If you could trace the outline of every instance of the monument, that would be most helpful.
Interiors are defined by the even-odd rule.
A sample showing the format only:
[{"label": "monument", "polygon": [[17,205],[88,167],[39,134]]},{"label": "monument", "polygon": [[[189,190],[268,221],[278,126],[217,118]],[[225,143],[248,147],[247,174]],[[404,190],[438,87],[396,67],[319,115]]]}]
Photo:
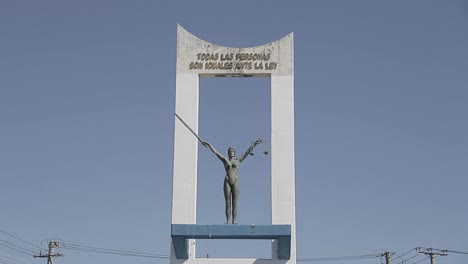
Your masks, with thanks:
[{"label": "monument", "polygon": [[[177,34],[176,107],[174,146],[173,185],[171,239],[171,264],[225,263],[260,264],[274,263],[295,264],[296,260],[294,140],[294,66],[293,37],[292,33],[277,41],[260,46],[244,48],[224,47],[199,39],[178,25]],[[271,225],[244,225],[236,223],[238,190],[237,177],[238,166],[262,140],[257,140],[240,157],[235,157],[234,149],[228,149],[228,157],[225,157],[209,143],[198,136],[199,91],[199,77],[263,77],[271,79],[271,131],[270,135],[271,149]],[[197,178],[198,146],[205,146],[215,154],[222,162],[226,171],[224,186],[226,219],[226,225],[215,221],[210,225],[200,225],[196,224],[197,200]],[[273,241],[271,259],[208,258],[195,258],[196,239],[265,239]]]}]

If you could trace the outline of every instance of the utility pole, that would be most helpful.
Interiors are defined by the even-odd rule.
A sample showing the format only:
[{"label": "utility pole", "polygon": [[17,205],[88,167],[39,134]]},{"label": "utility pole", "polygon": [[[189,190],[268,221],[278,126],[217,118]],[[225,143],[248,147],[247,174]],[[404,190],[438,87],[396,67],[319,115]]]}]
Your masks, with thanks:
[{"label": "utility pole", "polygon": [[47,258],[47,264],[53,264],[53,258],[57,256],[63,256],[63,255],[59,253],[55,254],[55,252],[54,254],[55,248],[59,247],[59,242],[57,241],[49,241],[48,248],[48,254],[45,254],[45,255],[41,253],[38,255],[34,255],[35,258]]},{"label": "utility pole", "polygon": [[427,248],[425,250],[421,250],[421,248],[418,248],[418,253],[421,253],[426,255],[430,257],[431,263],[431,264],[435,264],[435,256],[447,256],[447,250],[441,250],[437,249]]},{"label": "utility pole", "polygon": [[393,255],[389,252],[385,252],[384,255],[386,260],[386,264],[391,264],[391,255]]}]

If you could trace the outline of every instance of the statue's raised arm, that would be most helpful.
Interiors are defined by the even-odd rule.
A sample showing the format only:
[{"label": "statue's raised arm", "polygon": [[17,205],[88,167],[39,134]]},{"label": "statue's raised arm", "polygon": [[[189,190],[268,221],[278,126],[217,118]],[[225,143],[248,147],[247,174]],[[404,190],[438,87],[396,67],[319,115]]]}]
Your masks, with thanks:
[{"label": "statue's raised arm", "polygon": [[202,141],[202,145],[209,148],[221,161],[225,162],[227,159],[218,151],[209,143],[206,141]]},{"label": "statue's raised arm", "polygon": [[260,144],[264,142],[260,139],[257,139],[256,141],[251,144],[251,145],[242,156],[239,157],[239,162],[241,162],[250,154],[251,154],[255,147]]}]

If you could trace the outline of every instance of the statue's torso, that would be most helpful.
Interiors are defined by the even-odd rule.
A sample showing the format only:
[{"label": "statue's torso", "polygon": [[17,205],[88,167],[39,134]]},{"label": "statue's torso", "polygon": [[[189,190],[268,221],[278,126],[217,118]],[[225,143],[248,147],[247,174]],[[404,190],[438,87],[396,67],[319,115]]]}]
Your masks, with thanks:
[{"label": "statue's torso", "polygon": [[226,172],[226,179],[230,185],[235,184],[237,181],[237,173],[240,162],[236,159],[234,158],[230,160],[226,160],[225,164],[224,164]]}]

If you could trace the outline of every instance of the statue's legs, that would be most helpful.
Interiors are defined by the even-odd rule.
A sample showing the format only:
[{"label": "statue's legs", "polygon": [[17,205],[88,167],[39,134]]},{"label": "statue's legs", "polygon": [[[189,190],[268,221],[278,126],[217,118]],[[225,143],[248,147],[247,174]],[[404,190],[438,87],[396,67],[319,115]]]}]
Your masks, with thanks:
[{"label": "statue's legs", "polygon": [[230,224],[231,220],[231,187],[227,181],[226,179],[224,182],[224,189],[225,205],[226,223],[226,224]]},{"label": "statue's legs", "polygon": [[239,183],[237,179],[235,183],[232,187],[231,185],[232,200],[232,204],[233,224],[237,224],[237,215],[238,205],[237,207],[239,194],[240,190],[239,185]]}]

